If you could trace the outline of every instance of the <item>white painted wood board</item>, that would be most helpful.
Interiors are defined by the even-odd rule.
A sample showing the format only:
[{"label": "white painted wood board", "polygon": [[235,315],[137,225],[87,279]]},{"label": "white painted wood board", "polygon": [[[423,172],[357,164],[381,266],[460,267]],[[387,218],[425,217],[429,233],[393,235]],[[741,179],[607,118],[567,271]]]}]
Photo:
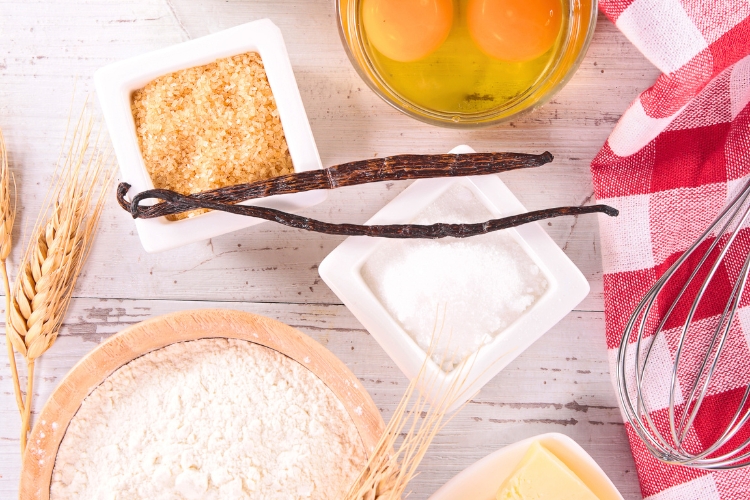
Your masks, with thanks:
[{"label": "white painted wood board", "polygon": [[[33,224],[59,151],[75,86],[78,97],[93,89],[92,72],[105,64],[259,18],[270,17],[283,33],[324,166],[367,157],[404,153],[438,153],[465,142],[478,150],[551,151],[557,159],[539,170],[503,174],[503,180],[529,209],[590,202],[593,191],[588,166],[625,108],[643,90],[652,84],[659,73],[602,15],[587,57],[573,80],[548,105],[507,125],[480,131],[444,130],[419,123],[394,111],[367,88],[352,69],[337,36],[333,1],[171,0],[0,0],[0,125],[5,135],[21,201],[15,235],[17,242]],[[147,255],[141,249],[131,219],[110,199],[95,246],[78,287],[62,336],[37,366],[36,411],[54,388],[57,380],[98,342],[127,325],[158,314],[199,307],[229,307],[263,314],[301,329],[326,345],[363,381],[387,421],[407,384],[401,373],[319,278],[316,265],[342,240],[266,224],[163,254]],[[467,465],[501,446],[538,433],[557,431],[570,435],[592,454],[628,499],[640,498],[634,467],[609,376],[604,339],[601,267],[596,216],[553,220],[543,226],[585,274],[593,290],[580,307],[494,379],[436,440],[424,462],[424,472],[413,482],[414,499],[423,499]],[[406,186],[406,182],[341,189],[308,214],[328,221],[364,222]],[[19,473],[17,422],[6,360],[0,364],[0,498],[15,498]],[[11,258],[17,262],[22,249],[18,244]]]}]

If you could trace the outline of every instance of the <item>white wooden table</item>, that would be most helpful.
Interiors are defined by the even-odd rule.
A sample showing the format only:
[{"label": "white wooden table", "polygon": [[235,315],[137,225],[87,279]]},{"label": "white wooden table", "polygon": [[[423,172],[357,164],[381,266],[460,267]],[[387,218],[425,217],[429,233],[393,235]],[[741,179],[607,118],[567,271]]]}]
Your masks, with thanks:
[{"label": "white wooden table", "polygon": [[[338,40],[333,1],[249,0],[0,0],[0,120],[18,185],[19,219],[14,236],[18,242],[34,222],[59,151],[74,85],[79,95],[92,89],[92,74],[98,66],[263,17],[271,18],[283,32],[324,165],[400,153],[439,153],[465,142],[480,151],[554,152],[555,162],[540,169],[506,174],[503,179],[529,209],[588,203],[593,197],[588,165],[629,103],[659,74],[602,15],[586,59],[572,81],[546,106],[513,122],[491,130],[455,131],[426,126],[398,113],[376,97],[355,74]],[[131,218],[117,207],[111,196],[94,249],[77,288],[61,337],[38,364],[35,413],[72,365],[105,338],[128,325],[159,314],[190,308],[215,307],[240,309],[266,315],[294,326],[326,345],[358,375],[388,420],[408,381],[318,276],[317,265],[343,238],[313,234],[266,224],[162,254],[148,255],[141,249]],[[576,310],[490,382],[436,440],[423,463],[423,472],[413,483],[414,499],[424,499],[460,470],[490,452],[515,441],[549,431],[563,432],[578,441],[601,465],[627,499],[640,498],[636,475],[610,379],[605,347],[601,268],[596,217],[555,219],[543,226],[590,280],[592,293]],[[325,220],[363,222],[403,189],[406,183],[344,188],[307,213]],[[5,355],[0,366],[0,498],[15,498],[19,475],[18,424]],[[18,262],[22,245],[17,245],[11,260]]]}]

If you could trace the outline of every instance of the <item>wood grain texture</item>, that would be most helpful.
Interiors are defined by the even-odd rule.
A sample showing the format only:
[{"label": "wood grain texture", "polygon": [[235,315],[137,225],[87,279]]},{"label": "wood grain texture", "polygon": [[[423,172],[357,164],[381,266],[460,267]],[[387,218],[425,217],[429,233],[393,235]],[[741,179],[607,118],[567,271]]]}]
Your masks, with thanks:
[{"label": "wood grain texture", "polygon": [[[608,362],[604,354],[603,313],[578,312],[570,315],[521,355],[488,384],[437,437],[426,457],[421,473],[413,482],[414,497],[424,499],[451,477],[475,461],[507,444],[545,432],[555,431],[567,434],[584,447],[608,474],[626,499],[640,498],[633,464],[609,375]],[[68,371],[85,355],[116,332],[156,315],[199,308],[231,308],[278,319],[315,339],[347,364],[370,394],[387,423],[408,382],[391,360],[344,306],[325,304],[244,303],[193,301],[98,299],[80,298],[73,302],[61,335],[54,346],[40,361],[36,398],[41,402],[46,400]],[[13,498],[19,481],[17,428],[19,424],[11,387],[7,383],[8,363],[2,363],[4,380],[0,382],[0,422],[10,424],[0,426],[0,469],[4,479],[0,484],[0,498]]]},{"label": "wood grain texture", "polygon": [[[419,123],[398,113],[370,92],[353,70],[341,46],[335,26],[333,0],[121,0],[0,0],[0,126],[4,131],[21,201],[15,236],[17,242],[32,227],[59,152],[74,86],[79,96],[92,90],[92,72],[105,64],[267,16],[282,30],[324,167],[370,157],[409,153],[445,153],[462,142],[481,152],[497,151],[552,152],[556,161],[532,171],[505,173],[502,179],[529,210],[594,202],[588,165],[629,103],[655,80],[659,72],[602,15],[584,63],[568,85],[541,109],[496,128],[476,131],[445,130]],[[293,326],[323,343],[356,374],[373,398],[387,422],[407,383],[388,357],[319,278],[316,265],[344,239],[263,224],[165,254],[148,255],[141,251],[132,221],[111,198],[60,339],[39,363],[36,400],[41,407],[64,374],[84,355],[116,331],[154,315],[202,307],[226,307],[266,315]],[[589,279],[592,290],[588,298],[562,322],[502,371],[435,441],[413,486],[413,499],[425,499],[450,477],[486,454],[519,439],[554,430],[571,435],[601,464],[627,500],[641,498],[609,373],[604,336],[601,260],[596,217],[554,219],[542,226]],[[345,188],[332,193],[326,202],[304,213],[326,221],[362,223],[405,188],[408,181]],[[18,493],[19,467],[17,424],[7,362],[1,362],[0,373],[0,498],[14,498]],[[23,248],[17,246],[12,257],[17,263]]]},{"label": "wood grain texture", "polygon": [[202,309],[173,313],[146,320],[128,328],[111,337],[81,359],[60,383],[45,404],[32,431],[24,458],[20,484],[20,498],[26,500],[49,500],[49,492],[56,454],[69,423],[88,394],[116,370],[134,359],[147,353],[175,343],[206,338],[233,338],[264,346],[287,356],[314,373],[339,399],[357,428],[366,451],[371,451],[379,441],[385,426],[378,410],[370,396],[350,370],[337,358],[320,344],[298,331],[278,321],[265,317],[238,311],[217,309]]}]

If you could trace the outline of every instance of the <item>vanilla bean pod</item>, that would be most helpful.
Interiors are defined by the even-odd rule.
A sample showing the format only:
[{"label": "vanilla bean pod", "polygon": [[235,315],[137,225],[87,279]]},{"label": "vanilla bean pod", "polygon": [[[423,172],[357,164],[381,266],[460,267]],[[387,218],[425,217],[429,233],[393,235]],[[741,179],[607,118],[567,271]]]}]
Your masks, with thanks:
[{"label": "vanilla bean pod", "polygon": [[246,184],[235,185],[188,195],[185,201],[179,200],[142,207],[139,202],[149,199],[164,199],[169,191],[157,189],[144,191],[138,194],[129,203],[125,198],[126,189],[122,194],[118,191],[118,203],[138,218],[152,218],[182,213],[195,208],[186,200],[226,204],[235,204],[243,201],[282,194],[287,194],[320,189],[331,189],[375,182],[445,177],[454,177],[493,174],[517,169],[541,166],[554,160],[550,152],[537,155],[520,153],[481,153],[425,155],[400,155],[352,162],[324,169],[291,174]]},{"label": "vanilla bean pod", "polygon": [[[618,209],[605,205],[597,205],[577,207],[563,207],[534,211],[498,219],[493,219],[482,223],[456,224],[439,223],[427,225],[408,224],[376,225],[334,224],[269,208],[221,203],[195,199],[172,191],[160,190],[160,197],[164,204],[178,203],[187,206],[188,210],[203,208],[259,218],[295,228],[332,235],[383,237],[388,238],[417,238],[434,239],[446,237],[464,238],[483,234],[545,219],[569,215],[579,215],[599,212],[611,216],[618,216]],[[130,186],[122,182],[118,188],[118,196],[124,197]],[[134,218],[139,217],[136,210]]]}]

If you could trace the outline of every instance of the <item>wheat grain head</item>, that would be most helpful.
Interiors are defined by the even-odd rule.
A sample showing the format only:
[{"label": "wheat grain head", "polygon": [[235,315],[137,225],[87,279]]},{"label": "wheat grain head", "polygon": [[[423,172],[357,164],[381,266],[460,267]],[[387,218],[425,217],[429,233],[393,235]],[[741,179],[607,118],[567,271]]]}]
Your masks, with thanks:
[{"label": "wheat grain head", "polygon": [[10,254],[12,243],[12,230],[16,214],[15,205],[11,203],[10,187],[10,183],[12,175],[9,169],[7,154],[4,138],[0,129],[0,261],[5,261]]},{"label": "wheat grain head", "polygon": [[61,154],[55,173],[57,180],[47,195],[41,212],[32,232],[30,241],[21,263],[8,306],[6,333],[14,349],[24,356],[27,368],[26,396],[23,405],[20,439],[22,452],[25,452],[28,432],[30,428],[35,360],[52,346],[57,337],[70,301],[77,278],[89,252],[103,207],[107,188],[113,179],[113,169],[107,155],[99,152],[97,136],[92,142],[93,118],[85,118],[85,110],[76,122],[67,154]]},{"label": "wheat grain head", "polygon": [[9,330],[13,347],[28,360],[34,360],[43,354],[55,341],[71,298],[77,277],[88,254],[104,203],[105,192],[113,177],[108,155],[101,153],[98,148],[98,139],[92,140],[93,120],[81,115],[73,132],[71,144],[56,173],[58,180],[48,194],[45,207],[32,232],[30,242],[22,261],[11,297]]}]

